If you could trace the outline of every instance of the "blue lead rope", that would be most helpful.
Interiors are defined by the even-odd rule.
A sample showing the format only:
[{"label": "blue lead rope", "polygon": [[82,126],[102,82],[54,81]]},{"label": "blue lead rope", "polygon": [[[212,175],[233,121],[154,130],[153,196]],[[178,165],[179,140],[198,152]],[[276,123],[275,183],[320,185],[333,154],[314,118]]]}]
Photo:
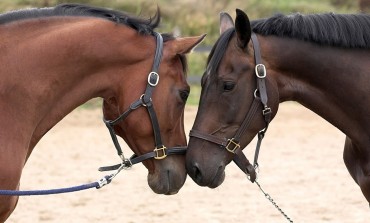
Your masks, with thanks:
[{"label": "blue lead rope", "polygon": [[57,194],[75,192],[83,190],[85,190],[93,188],[99,189],[106,185],[110,183],[115,176],[123,169],[128,169],[130,168],[125,161],[123,161],[120,166],[113,174],[107,175],[95,182],[87,184],[76,186],[64,188],[55,189],[41,190],[24,190],[20,191],[12,190],[0,190],[0,195],[9,196],[26,196],[45,195]]},{"label": "blue lead rope", "polygon": [[55,189],[43,190],[24,190],[20,191],[10,190],[0,190],[0,195],[11,196],[29,196],[42,195],[46,195],[57,194],[74,192],[94,188],[99,189],[104,186],[110,183],[113,177],[113,173],[112,175],[108,175],[97,181],[92,183],[76,186],[64,188]]},{"label": "blue lead rope", "polygon": [[65,188],[56,189],[44,190],[27,190],[23,191],[5,190],[0,190],[0,194],[2,195],[13,196],[27,196],[40,195],[44,195],[66,193],[84,190],[89,189],[95,187],[99,183],[95,182],[94,183],[86,184],[78,186]]}]

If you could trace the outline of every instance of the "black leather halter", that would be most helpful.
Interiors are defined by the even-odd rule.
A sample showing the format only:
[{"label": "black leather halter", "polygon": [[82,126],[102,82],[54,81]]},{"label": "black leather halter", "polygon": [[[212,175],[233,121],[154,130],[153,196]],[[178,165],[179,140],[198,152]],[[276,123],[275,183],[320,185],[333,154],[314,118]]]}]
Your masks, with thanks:
[{"label": "black leather halter", "polygon": [[[220,137],[213,135],[201,132],[197,130],[191,130],[189,136],[194,137],[208,141],[219,145],[225,148],[229,152],[234,154],[234,161],[240,169],[248,175],[249,175],[251,181],[254,182],[256,178],[256,174],[255,170],[258,166],[258,156],[260,148],[261,142],[267,130],[269,124],[271,120],[271,109],[267,105],[268,100],[266,86],[265,81],[266,75],[266,69],[262,62],[259,43],[256,34],[253,32],[251,38],[254,49],[254,54],[256,66],[255,67],[255,72],[257,80],[257,88],[254,93],[254,99],[248,112],[240,126],[233,137],[229,139]],[[248,128],[252,121],[256,116],[258,110],[262,110],[262,114],[264,118],[266,124],[265,128],[258,132],[258,140],[255,152],[254,162],[253,167],[240,148],[240,138]]]},{"label": "black leather halter", "polygon": [[[149,74],[146,88],[144,93],[138,100],[134,101],[126,111],[122,113],[119,117],[114,120],[103,120],[107,127],[110,133],[113,142],[118,154],[122,160],[121,164],[99,168],[99,171],[106,171],[118,169],[123,167],[126,168],[130,167],[135,164],[151,158],[158,159],[158,160],[166,158],[169,155],[181,155],[186,153],[187,146],[167,148],[163,145],[161,137],[159,123],[153,106],[152,99],[152,94],[159,81],[159,76],[158,71],[162,56],[163,50],[163,39],[161,34],[154,32],[156,39],[156,48],[153,66],[152,65],[152,70]],[[153,151],[142,155],[138,155],[134,154],[131,158],[125,158],[115,132],[114,130],[114,126],[125,119],[131,112],[142,106],[145,107],[149,114],[151,121],[155,142],[155,147]]]}]

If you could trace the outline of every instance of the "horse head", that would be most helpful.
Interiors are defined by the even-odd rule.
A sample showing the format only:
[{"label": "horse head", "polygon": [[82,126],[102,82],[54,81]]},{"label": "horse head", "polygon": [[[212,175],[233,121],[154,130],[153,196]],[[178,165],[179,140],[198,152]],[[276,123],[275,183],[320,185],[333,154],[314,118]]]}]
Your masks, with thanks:
[{"label": "horse head", "polygon": [[[133,81],[126,81],[122,80],[119,88],[118,93],[104,100],[103,105],[103,111],[106,120],[112,120],[116,119],[111,126],[111,130],[121,136],[138,157],[144,157],[143,164],[148,168],[148,183],[154,192],[161,194],[172,194],[177,193],[184,183],[187,175],[185,167],[185,156],[182,155],[185,151],[186,141],[183,120],[185,104],[190,91],[190,88],[186,80],[186,61],[185,54],[189,53],[196,45],[202,41],[205,36],[177,38],[167,35],[156,34],[157,42],[156,47],[152,48],[155,53],[148,57],[143,58],[143,61],[131,71],[136,75]],[[171,152],[170,148],[174,148],[182,146],[184,151],[171,156],[166,156]],[[153,154],[147,159],[148,154]],[[157,38],[165,40],[163,42]]]},{"label": "horse head", "polygon": [[[264,108],[260,106],[260,102],[254,102],[257,97],[259,101],[260,94],[255,73],[256,67],[254,56],[256,50],[251,41],[252,31],[248,16],[242,11],[237,9],[237,15],[234,23],[231,17],[226,13],[221,13],[220,22],[220,36],[209,55],[206,70],[202,78],[202,89],[199,107],[189,143],[186,157],[186,164],[188,173],[197,184],[214,188],[220,185],[225,177],[225,166],[233,160],[236,152],[246,147],[258,132],[267,127],[261,111],[266,108],[273,116],[277,112],[278,98],[274,84],[266,76],[266,95],[270,99],[268,104],[275,105],[272,107]],[[251,115],[247,115],[250,111],[252,106],[256,112]],[[264,67],[258,68],[261,72],[265,72]]]}]

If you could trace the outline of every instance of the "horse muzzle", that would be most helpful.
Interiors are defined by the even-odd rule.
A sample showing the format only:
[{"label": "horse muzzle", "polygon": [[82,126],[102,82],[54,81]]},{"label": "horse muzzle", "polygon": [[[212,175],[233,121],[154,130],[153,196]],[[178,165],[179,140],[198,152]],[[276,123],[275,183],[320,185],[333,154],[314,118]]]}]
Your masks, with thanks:
[{"label": "horse muzzle", "polygon": [[187,175],[186,171],[184,167],[185,165],[183,160],[181,163],[177,162],[171,158],[176,158],[174,157],[167,157],[166,159],[159,162],[155,162],[155,169],[153,173],[149,172],[148,177],[148,184],[153,191],[158,194],[171,195],[178,193],[178,192],[184,184],[186,179]]},{"label": "horse muzzle", "polygon": [[200,148],[195,146],[195,142],[190,139],[188,150],[186,156],[186,168],[189,176],[200,186],[206,186],[211,188],[215,188],[222,184],[225,178],[225,167],[226,165],[224,161],[226,159],[225,155],[225,151],[216,149],[211,147],[207,153],[208,147],[204,147]]}]

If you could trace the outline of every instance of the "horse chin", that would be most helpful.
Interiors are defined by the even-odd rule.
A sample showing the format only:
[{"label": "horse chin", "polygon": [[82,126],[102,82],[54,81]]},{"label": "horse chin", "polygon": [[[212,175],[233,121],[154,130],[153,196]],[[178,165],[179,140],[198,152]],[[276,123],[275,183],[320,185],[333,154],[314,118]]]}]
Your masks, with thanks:
[{"label": "horse chin", "polygon": [[207,185],[208,187],[213,189],[219,186],[224,182],[225,176],[225,171],[220,171],[222,172],[218,173],[217,174],[214,178],[212,182],[208,185]]},{"label": "horse chin", "polygon": [[177,194],[183,185],[184,185],[186,178],[187,175],[185,171],[177,171],[172,169],[172,170],[168,168],[168,169],[157,171],[148,174],[148,184],[149,186],[153,191],[154,192],[158,194],[171,195]]},{"label": "horse chin", "polygon": [[162,175],[163,176],[159,176],[154,174],[148,174],[148,184],[153,191],[154,192],[158,194],[170,195],[177,194],[180,189],[183,185],[185,181],[185,179],[183,182],[179,182],[179,181],[170,177],[170,173],[165,173],[160,175]]}]

